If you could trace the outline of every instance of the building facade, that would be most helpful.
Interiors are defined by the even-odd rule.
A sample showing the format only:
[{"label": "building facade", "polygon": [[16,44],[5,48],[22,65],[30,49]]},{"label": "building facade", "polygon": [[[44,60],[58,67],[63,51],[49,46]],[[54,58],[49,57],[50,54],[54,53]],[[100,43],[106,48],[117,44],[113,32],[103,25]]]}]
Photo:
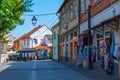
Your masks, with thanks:
[{"label": "building facade", "polygon": [[[88,10],[89,8],[91,13],[89,17],[91,18],[91,27],[90,32],[91,30],[92,44],[92,55],[91,53],[92,62],[102,62],[101,60],[101,56],[103,58],[104,56],[103,66],[104,64],[104,68],[106,71],[106,67],[108,58],[105,58],[107,55],[111,55],[115,57],[119,57],[118,56],[116,52],[117,49],[120,45],[120,8],[120,0],[69,0],[65,0],[60,8],[58,12],[60,13],[60,60],[64,61],[68,61],[75,62],[76,58],[75,56],[77,52],[77,46],[80,45],[80,53],[82,54],[83,66],[88,67],[89,65],[89,50],[88,52],[89,47],[88,45],[89,41],[88,27],[90,24],[88,24]],[[80,7],[80,14],[75,13],[75,11],[77,12]],[[80,19],[79,21],[80,25],[78,25],[78,19]],[[78,1],[80,1],[80,3],[81,4],[76,4],[79,3]],[[91,5],[90,9],[89,5]],[[112,44],[112,49],[111,47]],[[75,16],[76,14],[76,18]],[[79,14],[79,18],[78,16]],[[100,66],[100,63],[99,64]]]},{"label": "building facade", "polygon": [[35,28],[26,34],[25,34],[16,40],[14,42],[14,49],[15,51],[19,50],[26,49],[38,48],[38,46],[40,46],[44,44],[45,44],[49,47],[52,47],[52,33],[47,27],[43,25],[44,26],[40,25],[39,26]]},{"label": "building facade", "polygon": [[[88,32],[87,34],[88,26],[88,18],[87,18],[88,16],[86,10],[89,8],[87,8],[89,5],[90,3],[92,7],[91,8],[91,27],[93,42],[94,46],[99,47],[101,46],[99,45],[102,40],[104,40],[106,44],[106,53],[109,53],[110,49],[109,47],[110,45],[110,36],[111,32],[113,32],[115,36],[115,48],[120,45],[120,40],[119,42],[120,36],[119,37],[120,32],[120,28],[119,24],[120,24],[119,20],[120,10],[119,11],[120,5],[120,1],[118,0],[91,0],[90,1],[89,3],[85,3],[88,1],[84,0],[81,0],[81,9],[85,11],[82,11],[81,14],[81,19],[80,23],[81,21],[80,28],[80,35],[85,38],[83,39],[88,39]],[[99,50],[96,53],[96,60],[100,60],[100,58],[101,54]],[[87,46],[88,42],[87,41],[85,45]]]},{"label": "building facade", "polygon": [[60,58],[61,60],[75,62],[75,55],[77,54],[78,38],[79,31],[78,22],[78,2],[79,4],[78,0],[65,0],[61,7],[60,8],[58,12],[60,13]]},{"label": "building facade", "polygon": [[[90,4],[91,6],[90,10],[91,14],[90,16],[91,20],[91,29],[92,45],[92,49],[91,58],[94,65],[94,62],[97,62],[100,67],[98,68],[102,68],[106,71],[108,71],[109,65],[110,64],[108,60],[110,59],[109,56],[111,55],[117,58],[118,58],[118,53],[116,51],[117,49],[120,45],[120,12],[119,7],[120,9],[120,1],[118,0],[81,0],[81,12],[79,18],[80,16],[80,29],[79,27],[80,31],[79,38],[78,38],[80,42],[82,49],[83,59],[83,66],[85,67],[89,67],[89,56],[90,54],[88,52],[89,47],[88,44],[89,43],[88,38],[88,19],[88,9]],[[115,66],[114,63],[111,64],[114,65],[114,70],[115,71],[111,72],[117,75],[118,67]],[[118,63],[116,61],[116,60],[112,58],[113,62]],[[111,46],[112,44],[112,48]]]},{"label": "building facade", "polygon": [[15,39],[15,37],[13,35],[9,34],[7,35],[6,36],[7,41],[8,40],[7,44],[6,48],[7,46],[7,54],[9,52],[13,52],[14,49],[13,48],[14,44],[13,43]]},{"label": "building facade", "polygon": [[14,51],[17,51],[23,49],[23,39],[25,35],[26,37],[26,34],[23,35],[19,38],[14,41]]},{"label": "building facade", "polygon": [[52,36],[53,44],[53,48],[52,46],[53,50],[52,53],[53,51],[53,60],[57,60],[58,62],[59,58],[59,23],[58,23],[52,27],[53,37]]}]

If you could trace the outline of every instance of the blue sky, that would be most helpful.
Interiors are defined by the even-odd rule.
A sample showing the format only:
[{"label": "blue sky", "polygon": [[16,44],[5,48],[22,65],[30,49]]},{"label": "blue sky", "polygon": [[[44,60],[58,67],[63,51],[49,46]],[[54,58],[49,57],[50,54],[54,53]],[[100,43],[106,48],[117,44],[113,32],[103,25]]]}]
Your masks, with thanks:
[{"label": "blue sky", "polygon": [[33,0],[34,5],[30,8],[34,11],[33,12],[25,13],[24,14],[21,18],[25,19],[25,23],[22,25],[17,26],[15,29],[11,31],[11,33],[16,39],[23,35],[24,34],[28,32],[39,25],[45,25],[50,28],[55,24],[58,22],[58,16],[54,15],[56,14],[52,15],[40,16],[36,16],[37,20],[37,22],[35,26],[33,26],[31,20],[33,16],[29,16],[32,15],[36,15],[45,14],[52,13],[56,13],[62,4],[64,0]]}]

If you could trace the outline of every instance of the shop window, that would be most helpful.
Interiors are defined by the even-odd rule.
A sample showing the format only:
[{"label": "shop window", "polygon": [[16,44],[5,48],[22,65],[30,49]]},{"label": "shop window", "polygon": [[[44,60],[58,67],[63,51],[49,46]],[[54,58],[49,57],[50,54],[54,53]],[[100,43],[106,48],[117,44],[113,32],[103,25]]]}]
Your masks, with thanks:
[{"label": "shop window", "polygon": [[60,38],[61,43],[62,42],[62,38]]},{"label": "shop window", "polygon": [[97,40],[97,45],[98,47],[97,52],[96,56],[97,54],[97,60],[100,60],[100,51],[101,53],[100,48],[100,44],[99,46],[100,40]]},{"label": "shop window", "polygon": [[111,32],[112,31],[109,31],[105,33],[105,36],[110,36]]},{"label": "shop window", "polygon": [[71,35],[71,39],[73,39],[73,32]]},{"label": "shop window", "polygon": [[84,41],[83,42],[86,47],[88,44],[88,37],[84,37]]},{"label": "shop window", "polygon": [[103,38],[103,35],[101,34],[97,34],[97,38]]},{"label": "shop window", "polygon": [[107,46],[106,53],[109,53],[110,49],[110,38],[106,38],[105,41]]},{"label": "shop window", "polygon": [[74,32],[74,36],[77,37],[77,32],[78,31]]}]

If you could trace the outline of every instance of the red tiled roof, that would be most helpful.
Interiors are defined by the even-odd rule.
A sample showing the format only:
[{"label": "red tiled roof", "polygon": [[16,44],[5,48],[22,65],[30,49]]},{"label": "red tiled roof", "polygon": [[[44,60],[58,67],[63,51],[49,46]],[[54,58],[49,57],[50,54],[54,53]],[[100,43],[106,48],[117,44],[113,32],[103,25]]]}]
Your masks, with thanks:
[{"label": "red tiled roof", "polygon": [[29,32],[23,37],[22,38],[22,39],[27,38],[31,37],[29,36],[31,35],[43,26],[39,25],[39,26],[35,28]]},{"label": "red tiled roof", "polygon": [[30,35],[31,35],[43,26],[40,25],[39,26],[30,31],[30,32],[26,35],[30,37]]},{"label": "red tiled roof", "polygon": [[14,41],[15,42],[19,41],[21,39],[27,35],[25,34],[23,35],[19,38]]},{"label": "red tiled roof", "polygon": [[35,28],[26,34],[23,35],[19,38],[14,41],[15,42],[19,41],[20,39],[29,38],[30,36],[31,35],[43,26],[39,25],[39,26]]},{"label": "red tiled roof", "polygon": [[44,49],[48,50],[52,48],[52,47],[40,45],[33,48],[38,49]]}]

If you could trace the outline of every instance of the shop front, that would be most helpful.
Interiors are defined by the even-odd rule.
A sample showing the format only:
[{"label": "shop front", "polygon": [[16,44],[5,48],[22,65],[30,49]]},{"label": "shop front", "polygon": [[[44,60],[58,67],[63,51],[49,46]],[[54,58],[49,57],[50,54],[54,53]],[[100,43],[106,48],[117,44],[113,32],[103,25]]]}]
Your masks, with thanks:
[{"label": "shop front", "polygon": [[60,44],[60,60],[63,61],[64,61],[64,43],[62,41]]},{"label": "shop front", "polygon": [[[99,26],[97,29],[98,30],[100,30],[100,32],[95,30],[96,29],[93,29],[94,31],[94,35],[91,37],[93,38],[92,41],[93,42],[92,47],[92,60],[93,64],[95,63],[94,62],[99,64],[100,65],[99,68],[100,68],[104,70],[105,72],[106,73],[111,75],[114,74],[115,71],[115,75],[116,74],[118,70],[117,66],[116,68],[114,68],[114,64],[116,64],[117,53],[115,53],[115,50],[117,50],[117,47],[120,46],[120,29],[116,32],[117,31],[112,29],[108,26],[104,26],[104,31],[101,30]],[[90,67],[89,66],[89,55],[88,51],[89,53],[88,48],[88,34],[85,34],[80,36],[82,40],[80,41],[81,43],[80,42],[81,46],[81,50],[80,51],[82,55],[83,62],[83,66],[86,68]],[[113,36],[114,36],[114,40],[110,38]],[[95,65],[94,68],[98,68],[99,67],[95,67]]]},{"label": "shop front", "polygon": [[76,59],[77,49],[78,44],[78,40],[74,39],[76,40],[71,40],[70,43],[70,61],[73,63],[75,63]]},{"label": "shop front", "polygon": [[[113,71],[118,71],[115,67],[114,69],[114,64],[116,64],[117,58],[116,60],[117,56],[117,53],[115,52],[117,49],[117,48],[120,44],[120,15],[116,15],[118,16],[115,16],[107,20],[106,20],[95,26],[92,26],[91,30],[92,36],[91,34],[92,38],[92,62],[96,62],[99,63],[101,69],[105,70],[107,74],[112,74],[115,72]],[[80,46],[83,47],[80,50],[80,51],[82,55],[83,62],[83,66],[88,68],[89,61],[87,60],[89,60],[88,41],[87,24],[88,26],[87,22],[83,22],[85,23],[81,24],[79,39]]]}]

